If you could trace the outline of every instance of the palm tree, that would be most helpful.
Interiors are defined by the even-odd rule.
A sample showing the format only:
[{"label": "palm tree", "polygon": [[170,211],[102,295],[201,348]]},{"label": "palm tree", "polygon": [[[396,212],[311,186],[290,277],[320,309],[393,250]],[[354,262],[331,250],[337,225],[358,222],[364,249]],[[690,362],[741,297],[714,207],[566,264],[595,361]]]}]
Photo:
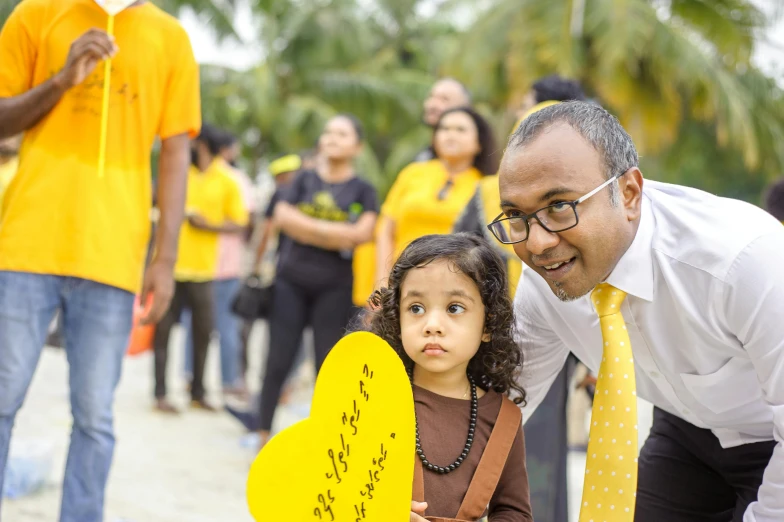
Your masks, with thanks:
[{"label": "palm tree", "polygon": [[155,4],[171,14],[177,16],[189,9],[197,16],[200,21],[210,28],[220,39],[233,38],[240,41],[240,37],[236,30],[234,21],[237,11],[237,0],[232,0],[152,0]]},{"label": "palm tree", "polygon": [[250,158],[258,159],[313,146],[323,124],[330,116],[343,111],[356,114],[366,124],[369,145],[360,160],[361,171],[383,191],[389,186],[397,173],[427,141],[427,130],[420,125],[421,101],[434,78],[432,74],[441,58],[430,50],[431,36],[449,38],[451,28],[427,23],[411,15],[419,0],[389,1],[363,7],[353,0],[334,0],[323,4],[312,2],[272,2],[273,11],[259,14],[260,44],[265,51],[261,63],[247,71],[239,72],[216,66],[203,67],[203,95],[206,119],[243,131]]},{"label": "palm tree", "polygon": [[[494,100],[496,110],[516,104],[537,77],[555,72],[576,78],[621,120],[643,152],[656,153],[674,143],[684,120],[693,119],[714,123],[720,145],[730,144],[741,151],[748,167],[760,167],[764,158],[775,158],[778,168],[784,166],[771,138],[784,133],[784,120],[776,117],[782,110],[780,92],[748,63],[758,34],[768,22],[749,0],[659,0],[488,0],[486,9],[478,16],[450,65],[450,69],[465,75],[472,71],[481,96]],[[769,118],[757,112],[761,106],[773,111]]]},{"label": "palm tree", "polygon": [[13,0],[0,0],[0,28],[5,22],[5,21],[18,3],[17,1]]}]

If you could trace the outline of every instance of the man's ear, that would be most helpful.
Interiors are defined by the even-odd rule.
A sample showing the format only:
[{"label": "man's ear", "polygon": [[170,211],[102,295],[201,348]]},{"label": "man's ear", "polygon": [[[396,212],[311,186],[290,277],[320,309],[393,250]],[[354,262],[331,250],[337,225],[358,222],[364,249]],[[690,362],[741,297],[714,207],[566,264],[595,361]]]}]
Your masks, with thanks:
[{"label": "man's ear", "polygon": [[639,219],[641,212],[641,205],[644,179],[638,167],[633,167],[627,171],[621,179],[620,186],[622,204],[625,208],[628,220],[633,221]]}]

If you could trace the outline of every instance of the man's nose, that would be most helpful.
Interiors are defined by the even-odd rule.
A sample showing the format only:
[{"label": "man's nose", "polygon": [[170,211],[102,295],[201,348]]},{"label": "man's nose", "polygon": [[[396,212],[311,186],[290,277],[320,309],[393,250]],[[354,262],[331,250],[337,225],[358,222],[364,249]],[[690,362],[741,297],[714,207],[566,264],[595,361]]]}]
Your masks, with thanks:
[{"label": "man's nose", "polygon": [[532,220],[529,227],[529,235],[526,243],[526,247],[531,254],[536,255],[541,255],[548,250],[558,245],[560,239],[557,233],[553,233],[548,231],[539,224],[536,220]]}]

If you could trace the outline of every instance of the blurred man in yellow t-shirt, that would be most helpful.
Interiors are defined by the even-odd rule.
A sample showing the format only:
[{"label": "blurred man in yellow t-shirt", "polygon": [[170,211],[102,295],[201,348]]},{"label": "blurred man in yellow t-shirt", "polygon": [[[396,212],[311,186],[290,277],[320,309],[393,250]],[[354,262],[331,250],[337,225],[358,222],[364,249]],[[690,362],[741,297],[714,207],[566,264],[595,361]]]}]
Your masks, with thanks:
[{"label": "blurred man in yellow t-shirt", "polygon": [[2,216],[2,203],[5,191],[18,170],[18,159],[20,136],[15,136],[10,138],[0,139],[0,216]]},{"label": "blurred man in yellow t-shirt", "polygon": [[192,406],[211,411],[215,409],[206,401],[203,380],[206,357],[215,320],[214,307],[214,282],[218,276],[219,240],[221,234],[241,234],[248,222],[248,213],[240,186],[234,178],[229,165],[219,154],[221,147],[219,130],[204,124],[200,136],[194,141],[192,151],[192,165],[189,171],[186,204],[187,221],[182,225],[175,271],[175,288],[171,306],[158,324],[154,339],[155,363],[155,387],[156,409],[166,413],[177,413],[176,409],[166,398],[166,366],[170,331],[186,307],[191,311],[193,348],[193,376],[191,384]]},{"label": "blurred man in yellow t-shirt", "polygon": [[[103,520],[104,494],[114,448],[112,404],[131,330],[134,293],[152,297],[143,319],[154,323],[168,307],[173,291],[173,271],[184,201],[190,137],[197,135],[201,123],[198,70],[187,34],[177,21],[149,2],[137,1],[115,16],[114,39],[106,34],[108,15],[94,0],[21,0],[0,32],[0,139],[24,132],[18,171],[4,194],[0,227],[0,487],[4,476],[12,427],[36,367],[52,317],[60,308],[69,370],[73,429],[64,478],[60,522],[99,522]],[[151,182],[150,152],[156,139],[162,140],[159,179],[160,222],[156,232],[155,255],[144,274],[144,264],[150,230]],[[99,178],[98,165],[105,59],[112,56],[105,173]]]}]

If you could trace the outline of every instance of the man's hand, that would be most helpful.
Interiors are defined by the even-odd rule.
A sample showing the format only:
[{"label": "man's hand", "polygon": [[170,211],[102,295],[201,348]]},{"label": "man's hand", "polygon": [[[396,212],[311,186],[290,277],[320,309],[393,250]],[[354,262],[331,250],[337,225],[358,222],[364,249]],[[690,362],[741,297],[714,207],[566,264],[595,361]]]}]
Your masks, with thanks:
[{"label": "man's hand", "polygon": [[579,390],[580,389],[586,388],[586,389],[590,386],[596,386],[597,382],[597,378],[588,372],[581,382],[577,384],[575,388]]},{"label": "man's hand", "polygon": [[427,503],[423,503],[412,501],[412,504],[410,518],[410,522],[427,522],[424,517],[425,511],[427,507]]},{"label": "man's hand", "polygon": [[106,32],[98,29],[91,29],[72,43],[64,66],[55,78],[56,83],[65,90],[69,89],[82,83],[95,69],[98,63],[115,55],[118,49],[113,40]]},{"label": "man's hand", "polygon": [[[173,264],[169,262],[157,260],[153,260],[147,269],[145,274],[140,298],[144,309],[140,323],[141,325],[156,324],[168,310],[174,291]],[[148,300],[148,296],[152,296],[151,304]]]}]

